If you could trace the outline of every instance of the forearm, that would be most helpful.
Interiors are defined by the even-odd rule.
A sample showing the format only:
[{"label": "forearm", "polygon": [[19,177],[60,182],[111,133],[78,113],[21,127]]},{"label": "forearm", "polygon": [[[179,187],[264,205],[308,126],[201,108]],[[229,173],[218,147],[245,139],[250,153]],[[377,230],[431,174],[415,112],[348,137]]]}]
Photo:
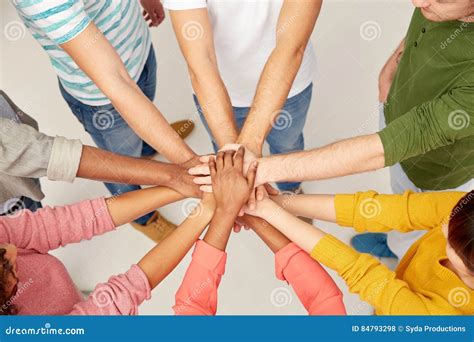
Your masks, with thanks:
[{"label": "forearm", "polygon": [[271,249],[273,253],[276,253],[290,243],[289,239],[274,227],[267,222],[257,217],[249,215],[245,215],[240,218],[245,224],[252,228],[255,232],[266,245]]},{"label": "forearm", "polygon": [[265,66],[259,81],[254,99],[249,113],[237,142],[246,146],[255,153],[261,153],[262,147],[266,137],[272,128],[272,123],[278,115],[286,102],[289,93],[304,56],[304,49],[293,48],[286,46],[277,46],[271,54]]},{"label": "forearm", "polygon": [[221,147],[229,143],[233,143],[237,140],[238,132],[233,114],[233,110],[230,99],[225,86],[219,74],[217,67],[214,63],[209,62],[207,67],[198,66],[194,67],[190,66],[190,74],[192,85],[207,123],[215,139],[218,146]]},{"label": "forearm", "polygon": [[143,271],[147,275],[151,288],[155,287],[176,267],[193,245],[208,224],[212,217],[213,213],[213,208],[202,202],[175,231],[158,245],[156,246],[141,259],[138,265]]},{"label": "forearm", "polygon": [[130,126],[140,137],[164,156],[170,161],[174,163],[183,163],[191,159],[195,154],[192,150],[176,132],[172,128],[157,107],[146,97],[138,86],[134,83],[132,79],[126,80],[119,76],[118,79],[110,81],[118,84],[115,86],[108,86],[109,90],[105,88],[101,89],[110,99],[115,108],[119,111]]},{"label": "forearm", "polygon": [[160,207],[177,201],[183,198],[181,194],[168,188],[160,187],[153,187],[150,188],[138,190],[122,194],[116,194],[106,200],[108,209],[112,219],[116,226],[119,226],[132,221],[137,218]]},{"label": "forearm", "polygon": [[273,196],[270,198],[287,211],[296,216],[305,217],[330,222],[336,222],[335,195],[312,195],[285,195]]},{"label": "forearm", "polygon": [[262,158],[258,161],[259,165],[257,175],[256,186],[268,182],[293,181],[318,180],[339,177],[363,172],[376,170],[384,167],[384,149],[380,138],[378,134],[371,134],[340,141],[323,147],[311,150]]},{"label": "forearm", "polygon": [[[143,93],[136,83],[130,76],[122,61],[114,48],[102,33],[94,24],[90,23],[85,30],[76,37],[61,46],[71,57],[81,69],[111,101],[114,106],[132,128],[140,137],[165,156],[169,160],[175,163],[182,163],[192,158],[194,153],[171,127],[161,113],[155,106]],[[93,48],[84,48],[84,46],[90,46],[94,44]]]},{"label": "forearm", "polygon": [[94,180],[116,183],[146,185],[153,185],[170,186],[174,173],[174,165],[141,158],[137,158],[120,155],[104,150],[89,146],[83,146],[82,154],[77,175],[77,177]]},{"label": "forearm", "polygon": [[277,205],[277,204],[270,200],[266,200],[264,203],[258,204],[262,206],[261,213],[261,217],[268,222],[301,248],[308,253],[312,251],[314,247],[326,234],[319,229],[299,219]]},{"label": "forearm", "polygon": [[215,214],[212,219],[210,226],[203,240],[208,244],[222,251],[225,251],[231,232],[234,223],[237,215],[237,213],[233,214],[226,212],[221,208],[217,208]]}]

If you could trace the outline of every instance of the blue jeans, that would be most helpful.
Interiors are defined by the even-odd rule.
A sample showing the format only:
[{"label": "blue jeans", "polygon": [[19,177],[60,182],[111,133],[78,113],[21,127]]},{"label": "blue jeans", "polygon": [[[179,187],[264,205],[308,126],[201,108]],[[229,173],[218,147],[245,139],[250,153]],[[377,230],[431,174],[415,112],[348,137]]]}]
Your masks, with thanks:
[{"label": "blue jeans", "polygon": [[[156,154],[155,150],[140,138],[129,126],[112,104],[100,106],[93,106],[87,105],[79,101],[65,91],[60,82],[59,85],[61,93],[71,110],[90,135],[98,147],[118,154],[135,157],[150,156]],[[137,84],[145,95],[152,101],[154,100],[156,85],[156,75],[157,65],[154,51],[152,46],[145,65]],[[110,183],[104,183],[108,190],[113,194],[120,194],[140,189],[139,185],[133,185]],[[135,221],[140,224],[145,224],[151,217],[154,213],[149,213]]]},{"label": "blue jeans", "polygon": [[41,202],[36,201],[30,198],[23,196],[19,198],[11,198],[8,202],[1,204],[0,210],[0,216],[15,214],[16,211],[24,209],[27,209],[33,212],[43,207],[42,206]]},{"label": "blue jeans", "polygon": [[[277,154],[286,153],[304,150],[304,141],[303,130],[311,101],[313,84],[311,84],[300,93],[288,99],[277,117],[274,121],[272,128],[266,139],[269,145],[271,154]],[[249,111],[250,107],[233,107],[234,117],[239,130],[242,128]],[[204,116],[200,105],[196,96],[193,97],[202,122],[211,138],[214,149],[216,152],[218,149],[217,145]],[[300,186],[301,182],[284,182],[276,184],[281,191],[291,191],[296,189]]]}]

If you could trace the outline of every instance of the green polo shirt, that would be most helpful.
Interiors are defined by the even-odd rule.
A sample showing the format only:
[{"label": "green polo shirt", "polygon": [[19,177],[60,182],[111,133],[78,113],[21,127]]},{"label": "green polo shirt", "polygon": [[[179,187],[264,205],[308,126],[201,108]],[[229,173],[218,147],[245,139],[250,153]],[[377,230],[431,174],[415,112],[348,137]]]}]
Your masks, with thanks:
[{"label": "green polo shirt", "polygon": [[439,190],[455,188],[474,178],[474,24],[455,21],[437,23],[427,20],[417,8],[413,15],[406,38],[404,51],[385,106],[385,119],[387,127],[379,133],[385,150],[385,165],[389,166],[400,162],[403,169],[416,186],[425,190]]}]

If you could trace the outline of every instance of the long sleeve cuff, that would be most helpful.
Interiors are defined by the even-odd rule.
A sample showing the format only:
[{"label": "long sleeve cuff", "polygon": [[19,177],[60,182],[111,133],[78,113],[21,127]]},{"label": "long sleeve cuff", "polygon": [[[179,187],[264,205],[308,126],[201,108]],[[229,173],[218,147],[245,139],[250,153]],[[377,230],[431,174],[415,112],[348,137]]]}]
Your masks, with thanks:
[{"label": "long sleeve cuff", "polygon": [[352,194],[340,194],[335,196],[335,201],[336,217],[336,221],[338,225],[349,227],[352,227],[354,223],[354,210],[355,196]]},{"label": "long sleeve cuff", "polygon": [[47,178],[54,181],[61,181],[72,182],[75,180],[79,166],[82,153],[82,144],[80,140],[69,140],[63,137],[57,136],[54,141],[50,158],[47,170]]},{"label": "long sleeve cuff", "polygon": [[176,294],[173,309],[176,315],[215,315],[217,308],[217,291],[221,278],[225,271],[226,253],[200,240],[196,242],[196,246],[192,256],[192,260],[187,270],[181,285]]},{"label": "long sleeve cuff", "polygon": [[150,299],[151,295],[151,290],[148,279],[138,265],[133,265],[126,273],[111,277],[108,282],[97,285],[94,290],[86,300],[75,305],[70,315],[134,315],[138,314],[138,307],[146,300]]},{"label": "long sleeve cuff", "polygon": [[317,261],[313,260],[308,254],[293,243],[291,243],[286,246],[276,253],[275,258],[276,272],[279,279],[288,281],[293,288],[301,302],[310,315],[345,315],[346,313],[342,294],[332,278]]},{"label": "long sleeve cuff", "polygon": [[340,274],[356,262],[360,254],[352,248],[333,236],[328,234],[323,237],[313,249],[310,255],[314,259],[320,262],[330,268],[335,270]]},{"label": "long sleeve cuff", "polygon": [[199,264],[206,269],[212,272],[221,276],[225,273],[225,268],[227,257],[226,252],[220,250],[210,245],[202,240],[198,240],[192,255],[193,261]]}]

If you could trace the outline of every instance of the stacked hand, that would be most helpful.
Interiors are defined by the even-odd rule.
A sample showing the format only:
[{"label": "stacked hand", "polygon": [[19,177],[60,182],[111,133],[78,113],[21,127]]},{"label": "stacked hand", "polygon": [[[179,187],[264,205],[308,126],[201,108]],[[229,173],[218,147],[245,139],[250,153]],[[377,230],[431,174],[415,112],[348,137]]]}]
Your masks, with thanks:
[{"label": "stacked hand", "polygon": [[236,152],[232,150],[222,151],[218,152],[216,159],[210,157],[208,167],[212,184],[213,192],[216,203],[216,210],[220,210],[232,216],[236,216],[247,201],[253,190],[257,168],[257,161],[252,161],[248,166],[244,176],[244,163],[246,152],[242,146]]}]

